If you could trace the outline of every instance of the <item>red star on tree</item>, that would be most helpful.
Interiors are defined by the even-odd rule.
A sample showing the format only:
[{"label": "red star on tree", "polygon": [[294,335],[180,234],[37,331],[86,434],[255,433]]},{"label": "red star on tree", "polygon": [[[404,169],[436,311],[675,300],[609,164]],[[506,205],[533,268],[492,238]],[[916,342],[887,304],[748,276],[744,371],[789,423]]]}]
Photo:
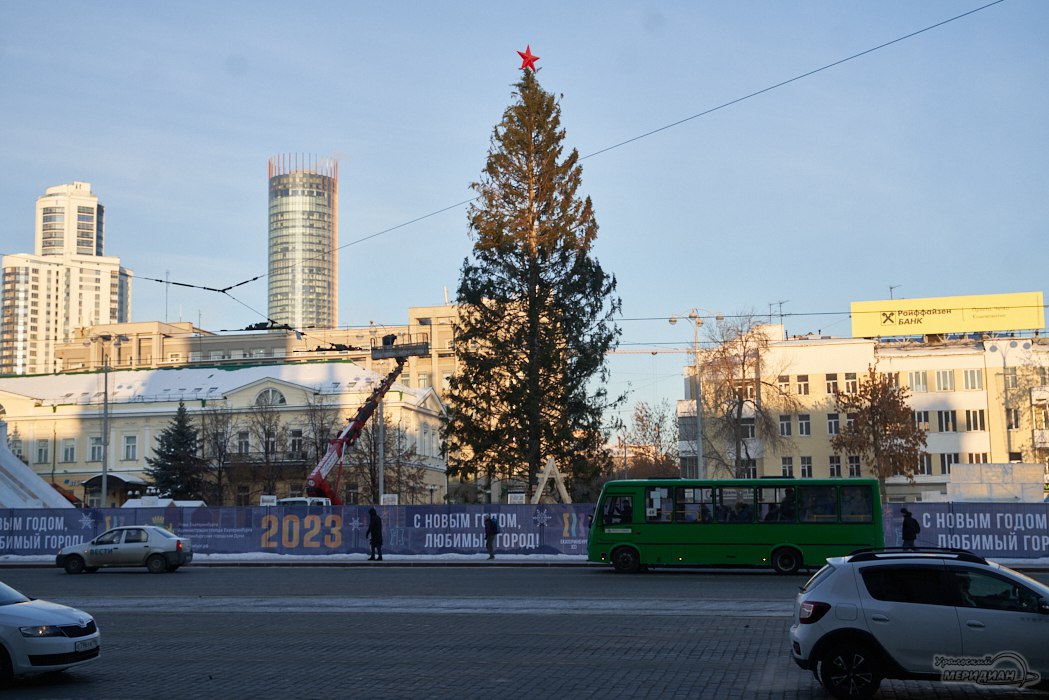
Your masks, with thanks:
[{"label": "red star on tree", "polygon": [[535,63],[540,57],[531,54],[530,45],[528,45],[525,52],[516,51],[522,59],[521,69],[530,69],[534,72],[536,72],[536,68]]}]

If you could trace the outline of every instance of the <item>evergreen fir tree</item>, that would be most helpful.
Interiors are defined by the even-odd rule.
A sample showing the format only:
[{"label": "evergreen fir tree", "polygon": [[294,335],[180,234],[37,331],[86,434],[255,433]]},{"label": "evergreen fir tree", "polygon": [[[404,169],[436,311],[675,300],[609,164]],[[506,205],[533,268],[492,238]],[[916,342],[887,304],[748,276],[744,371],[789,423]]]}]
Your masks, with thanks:
[{"label": "evergreen fir tree", "polygon": [[169,425],[158,436],[153,458],[147,457],[146,460],[149,465],[146,470],[161,495],[177,500],[202,500],[206,492],[208,467],[205,461],[199,457],[198,442],[198,431],[192,424],[184,403],[180,402],[177,412]]},{"label": "evergreen fir tree", "polygon": [[482,180],[472,186],[480,195],[468,213],[474,242],[472,259],[464,261],[457,296],[456,350],[461,363],[448,393],[449,417],[445,435],[450,471],[464,478],[481,474],[521,479],[531,494],[547,458],[553,457],[579,497],[597,497],[588,491],[611,466],[602,425],[603,412],[624,399],[608,397],[604,382],[607,378],[606,353],[617,345],[620,332],[613,319],[621,309],[614,278],[606,274],[591,253],[598,229],[591,199],[578,197],[582,173],[576,150],[564,157],[559,103],[541,88],[534,74],[526,70],[516,86],[515,99],[494,131]]}]

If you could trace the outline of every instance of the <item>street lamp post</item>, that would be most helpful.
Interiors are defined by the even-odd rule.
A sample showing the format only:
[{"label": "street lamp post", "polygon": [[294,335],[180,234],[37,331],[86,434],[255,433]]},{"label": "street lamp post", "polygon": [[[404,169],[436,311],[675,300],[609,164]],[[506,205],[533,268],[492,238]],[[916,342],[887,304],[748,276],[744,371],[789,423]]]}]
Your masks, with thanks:
[{"label": "street lamp post", "polygon": [[434,493],[440,488],[434,484],[428,484],[427,487],[430,497],[430,505],[434,505],[433,504]]},{"label": "street lamp post", "polygon": [[[702,389],[702,379],[700,375],[699,330],[704,322],[697,309],[692,307],[687,317],[692,324],[694,329],[693,350],[692,397],[695,403],[695,426],[696,435],[695,439],[696,471],[694,478],[702,479],[705,475],[705,465],[703,445]],[[671,316],[668,320],[671,325],[676,324],[677,320],[676,316]],[[715,313],[714,317],[718,321],[724,320],[724,315]]]},{"label": "street lamp post", "polygon": [[1011,421],[1009,399],[1009,377],[1007,363],[1007,358],[1010,351],[1019,347],[1023,350],[1028,350],[1032,347],[1030,341],[1019,342],[1015,340],[1010,340],[1007,345],[1000,344],[993,344],[988,348],[990,352],[1000,353],[1002,361],[1003,371],[1002,378],[1003,382],[1002,389],[1002,394],[1005,417],[1004,428],[1005,426],[1007,448],[1006,461],[1012,461]]},{"label": "street lamp post", "polygon": [[103,407],[102,430],[102,471],[100,507],[105,508],[108,495],[108,458],[109,436],[109,408],[108,375],[110,367],[110,351],[129,338],[123,335],[115,336],[108,334],[102,334],[92,337],[84,343],[88,345],[92,342],[98,342],[102,349],[103,371]]}]

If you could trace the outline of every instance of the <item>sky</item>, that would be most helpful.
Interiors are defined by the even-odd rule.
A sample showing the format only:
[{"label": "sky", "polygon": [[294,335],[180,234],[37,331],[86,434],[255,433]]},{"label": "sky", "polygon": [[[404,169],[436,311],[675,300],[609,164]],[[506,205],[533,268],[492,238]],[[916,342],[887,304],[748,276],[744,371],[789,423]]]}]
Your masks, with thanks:
[{"label": "sky", "polygon": [[[693,327],[670,316],[753,314],[784,323],[788,334],[850,335],[849,302],[1043,290],[1049,216],[1049,2],[1008,0],[822,71],[791,80],[988,4],[989,0],[590,2],[349,2],[36,2],[0,0],[0,209],[0,254],[32,252],[35,202],[48,186],[87,180],[106,209],[106,251],[134,271],[132,321],[191,321],[208,330],[237,329],[266,319],[267,160],[280,152],[332,156],[339,160],[339,325],[406,324],[408,307],[453,302],[461,267],[471,248],[465,204],[485,164],[493,128],[510,105],[526,45],[538,57],[540,85],[560,99],[567,147],[583,156],[582,194],[592,197],[600,230],[593,254],[617,282],[623,303],[621,352],[610,357],[610,393],[628,393],[627,407],[681,398]],[[263,275],[225,295],[150,282],[147,277],[221,288]]]}]

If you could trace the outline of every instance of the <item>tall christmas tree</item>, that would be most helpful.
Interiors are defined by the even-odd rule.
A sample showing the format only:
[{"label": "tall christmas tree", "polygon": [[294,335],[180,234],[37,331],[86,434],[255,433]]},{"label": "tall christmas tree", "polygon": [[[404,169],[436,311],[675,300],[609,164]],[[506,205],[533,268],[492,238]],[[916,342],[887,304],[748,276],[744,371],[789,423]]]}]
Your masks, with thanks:
[{"label": "tall christmas tree", "polygon": [[157,445],[154,449],[155,457],[146,457],[149,466],[145,470],[152,479],[160,495],[179,500],[202,500],[206,492],[208,467],[206,462],[199,457],[198,442],[198,432],[191,422],[185,405],[180,402],[177,412],[169,425],[157,436]]},{"label": "tall christmas tree", "polygon": [[494,476],[521,480],[531,494],[545,461],[552,456],[579,498],[597,496],[589,491],[610,465],[602,427],[603,411],[623,401],[606,394],[606,353],[617,345],[620,332],[613,319],[621,308],[614,277],[606,274],[592,253],[598,230],[591,199],[579,197],[582,171],[576,150],[564,157],[559,103],[540,86],[534,71],[525,70],[516,87],[515,100],[494,130],[483,178],[472,186],[479,196],[468,212],[473,243],[472,259],[464,261],[457,296],[459,319],[456,329],[456,349],[461,363],[448,394],[449,418],[446,435],[450,470],[462,478],[484,474],[490,481]]}]

